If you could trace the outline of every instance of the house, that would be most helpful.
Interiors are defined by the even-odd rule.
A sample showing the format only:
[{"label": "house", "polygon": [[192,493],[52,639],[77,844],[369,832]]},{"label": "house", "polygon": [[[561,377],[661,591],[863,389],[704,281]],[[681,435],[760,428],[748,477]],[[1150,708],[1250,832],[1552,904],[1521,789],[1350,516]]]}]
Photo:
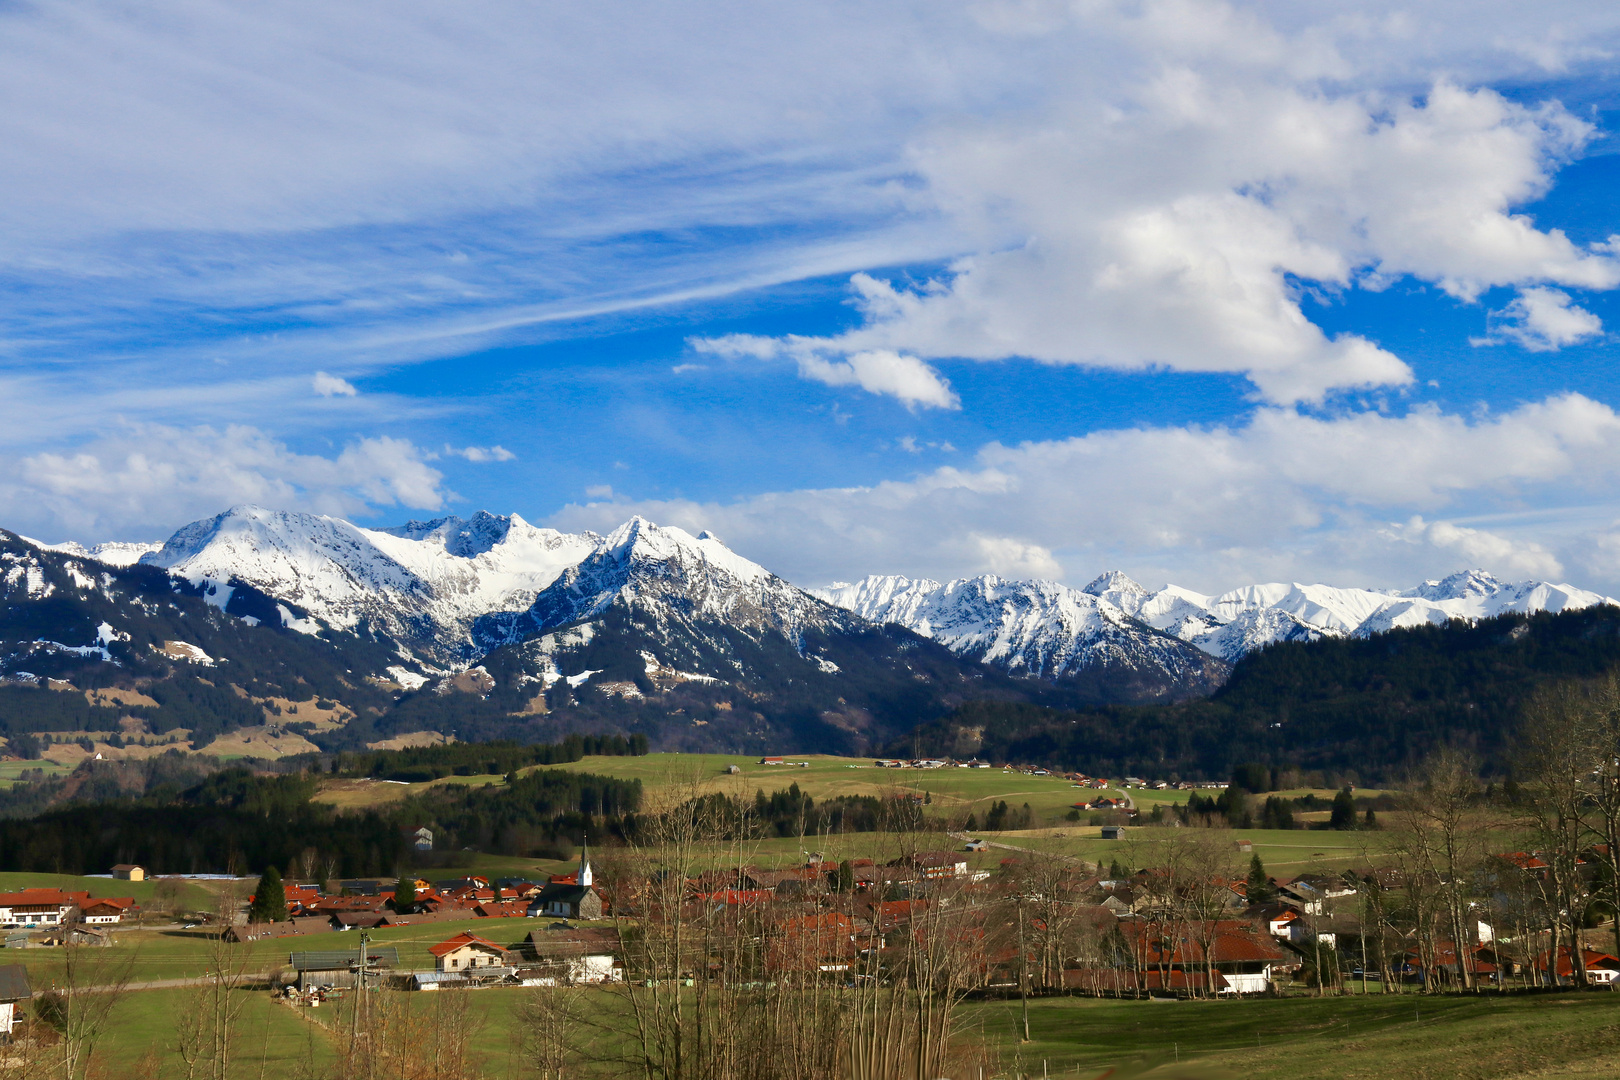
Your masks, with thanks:
[{"label": "house", "polygon": [[[1588,982],[1594,985],[1620,985],[1620,957],[1583,948],[1581,957]],[[1558,985],[1572,985],[1575,981],[1575,966],[1571,947],[1559,946],[1555,970]],[[1536,971],[1545,974],[1550,960],[1550,953],[1544,953],[1535,959],[1534,966]]]},{"label": "house", "polygon": [[146,879],[146,871],[142,866],[131,864],[117,864],[110,869],[112,877],[119,880],[142,881]]},{"label": "house", "polygon": [[82,921],[87,924],[115,924],[121,922],[122,918],[137,907],[133,898],[90,898],[87,903],[81,904],[80,913]]},{"label": "house", "polygon": [[1309,882],[1301,879],[1296,879],[1290,882],[1279,884],[1278,891],[1284,901],[1306,914],[1317,915],[1323,912],[1326,898],[1325,891]]},{"label": "house", "polygon": [[1268,993],[1280,973],[1298,968],[1300,962],[1252,923],[1233,920],[1193,922],[1178,920],[1172,923],[1134,921],[1120,924],[1137,969],[1146,974],[1158,974],[1162,980],[1180,970],[1190,977],[1194,986],[1206,984],[1220,994]]},{"label": "house", "polygon": [[1293,940],[1295,924],[1303,924],[1302,916],[1296,911],[1290,908],[1269,905],[1260,911],[1260,917],[1264,920],[1267,932],[1275,937]]},{"label": "house", "polygon": [[429,948],[429,952],[434,956],[437,970],[442,972],[465,971],[482,968],[507,966],[508,952],[500,946],[471,932],[465,932]]},{"label": "house", "polygon": [[403,830],[404,838],[416,852],[429,852],[433,850],[434,840],[432,831],[424,826],[411,830]]},{"label": "house", "polygon": [[616,930],[604,928],[584,928],[556,924],[530,934],[529,942],[541,966],[538,971],[524,973],[522,980],[526,985],[597,984],[623,981],[620,939]]},{"label": "house", "polygon": [[1108,840],[1120,840],[1124,838],[1124,827],[1115,825],[1116,826],[1102,826],[1101,831],[1101,839]]},{"label": "house", "polygon": [[989,850],[988,842],[981,840],[975,840],[969,839],[965,845],[964,850],[970,852],[981,852]]},{"label": "house", "polygon": [[932,880],[968,876],[968,862],[962,854],[946,851],[918,852],[886,863],[886,878],[897,883],[906,883],[921,880]]},{"label": "house", "polygon": [[32,997],[25,964],[0,965],[0,1033],[9,1037],[18,1019],[18,1005]]},{"label": "house", "polygon": [[55,927],[70,919],[82,902],[88,902],[88,893],[69,893],[57,888],[26,888],[18,892],[0,893],[0,927]]},{"label": "house", "polygon": [[[767,971],[848,971],[857,951],[855,923],[849,915],[841,912],[819,912],[778,920],[768,944]],[[879,905],[876,913],[881,924],[885,908],[893,904],[904,904],[904,919],[908,921],[912,904],[922,902],[900,901]],[[899,922],[902,918],[897,914],[892,921]]]},{"label": "house", "polygon": [[785,762],[782,756],[767,756],[761,758],[759,764],[764,765],[781,765]]}]

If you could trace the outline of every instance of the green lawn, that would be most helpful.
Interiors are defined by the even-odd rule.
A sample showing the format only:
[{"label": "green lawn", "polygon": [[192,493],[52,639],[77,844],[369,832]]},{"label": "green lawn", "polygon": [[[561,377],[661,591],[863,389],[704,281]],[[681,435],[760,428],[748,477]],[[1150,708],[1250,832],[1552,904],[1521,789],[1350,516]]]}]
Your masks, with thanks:
[{"label": "green lawn", "polygon": [[[310,1023],[305,1015],[275,1001],[265,990],[240,990],[243,1000],[235,1037],[238,1056],[231,1074],[232,1078],[288,1077],[307,1060],[324,1070],[334,1060],[330,1042],[323,1030]],[[96,1046],[92,1075],[123,1077],[140,1075],[154,1061],[164,1077],[182,1075],[183,1064],[174,1050],[175,1028],[174,1017],[183,1006],[186,990],[128,992],[114,1007],[106,1036]]]},{"label": "green lawn", "polygon": [[[1053,1076],[1094,1076],[1113,1066],[1131,1071],[1161,1068],[1168,1075],[1241,1075],[1247,1078],[1381,1080],[1386,1077],[1487,1080],[1535,1075],[1614,1076],[1620,1048],[1620,993],[1594,992],[1540,996],[1427,998],[1413,995],[1149,1004],[1141,1002],[1059,998],[1031,1002],[1031,1044],[1018,1046],[1017,1001],[977,1004],[967,1013],[1001,1046],[1004,1066],[1021,1064],[1024,1072],[1039,1077],[1043,1061]],[[1182,1064],[1203,1066],[1184,1073],[1172,1070],[1178,1056]]]},{"label": "green lawn", "polygon": [[[1539,995],[1426,997],[1414,994],[1174,1003],[1078,998],[1034,999],[1030,1004],[1032,1042],[1021,1043],[1017,999],[967,1002],[960,1013],[965,1037],[991,1044],[1000,1063],[994,1076],[1096,1077],[1114,1069],[1117,1075],[1242,1076],[1247,1080],[1381,1080],[1392,1075],[1415,1080],[1563,1077],[1572,1080],[1614,1076],[1620,1049],[1620,993],[1592,992]],[[242,990],[245,1000],[238,1040],[242,1055],[236,1076],[287,1075],[308,1058],[325,1065],[333,1053],[326,1025],[341,1021],[338,1009],[296,1010],[276,1002],[264,990]],[[100,1048],[106,1076],[132,1075],[148,1053],[172,1069],[173,1019],[187,990],[132,991],[117,1005],[114,1026]],[[534,991],[512,988],[466,992],[480,1022],[474,1044],[489,1076],[512,1076],[522,1005]],[[408,963],[422,958],[427,941],[449,935],[442,926],[376,932],[375,940],[400,944]],[[409,994],[402,1003],[415,1011],[433,1008],[438,995]],[[508,941],[529,927],[512,919],[496,940]],[[245,947],[257,954],[284,951],[284,942]],[[616,1008],[605,994],[593,1008]]]}]

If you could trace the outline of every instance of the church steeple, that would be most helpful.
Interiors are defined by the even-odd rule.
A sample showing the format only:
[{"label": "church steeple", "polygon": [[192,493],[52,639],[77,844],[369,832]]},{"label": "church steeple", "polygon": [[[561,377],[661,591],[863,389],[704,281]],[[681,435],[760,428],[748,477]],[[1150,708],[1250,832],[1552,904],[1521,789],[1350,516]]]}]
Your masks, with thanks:
[{"label": "church steeple", "polygon": [[588,834],[586,834],[582,845],[579,868],[577,874],[577,885],[588,887],[592,885],[592,870],[588,854]]}]

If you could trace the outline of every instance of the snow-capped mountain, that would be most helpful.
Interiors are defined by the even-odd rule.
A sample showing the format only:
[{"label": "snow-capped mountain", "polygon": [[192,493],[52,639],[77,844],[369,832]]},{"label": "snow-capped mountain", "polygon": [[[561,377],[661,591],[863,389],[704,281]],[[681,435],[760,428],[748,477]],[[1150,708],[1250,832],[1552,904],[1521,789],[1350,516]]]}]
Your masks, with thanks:
[{"label": "snow-capped mountain", "polygon": [[[837,585],[819,595],[872,621],[897,623],[940,642],[960,654],[1015,674],[1047,679],[1104,678],[1130,690],[1120,696],[1139,700],[1207,693],[1217,688],[1227,675],[1227,665],[1181,640],[1138,621],[1109,599],[1050,581],[1012,581],[989,575],[943,583],[899,577],[870,577],[854,585]],[[1121,575],[1118,588],[1146,592]]]},{"label": "snow-capped mountain", "polygon": [[756,637],[767,630],[798,644],[806,628],[823,629],[832,624],[851,624],[847,615],[735,553],[706,531],[695,538],[679,528],[659,526],[638,516],[618,528],[576,565],[565,568],[524,612],[492,614],[479,621],[475,633],[486,649],[526,639],[546,630],[597,618],[617,603],[658,638],[671,639],[678,630],[690,632],[700,623],[722,623]]},{"label": "snow-capped mountain", "polygon": [[115,541],[100,543],[87,547],[75,541],[49,545],[24,538],[27,542],[40,549],[93,560],[108,565],[121,567],[135,564],[145,555],[160,550],[163,546],[162,542],[125,542]]},{"label": "snow-capped mountain", "polygon": [[593,534],[572,535],[530,525],[515,515],[500,517],[481,512],[467,520],[451,517],[389,529],[365,529],[338,518],[241,506],[182,528],[157,550],[139,559],[208,590],[228,609],[232,584],[247,584],[283,602],[282,624],[313,631],[317,620],[339,630],[381,632],[434,666],[459,667],[479,653],[470,635],[474,621],[494,611],[523,611],[545,587],[600,546],[603,539]]},{"label": "snow-capped mountain", "polygon": [[1153,592],[1118,571],[1106,572],[1080,591],[1049,581],[1010,581],[989,577],[943,583],[871,576],[858,584],[836,586],[820,595],[875,621],[893,621],[1006,670],[1054,676],[1085,668],[1092,656],[1129,658],[1134,664],[1165,663],[1166,650],[1152,645],[1154,630],[1229,663],[1269,643],[1341,636],[1364,636],[1401,627],[1486,618],[1509,613],[1573,610],[1617,601],[1565,584],[1538,582],[1505,583],[1478,569],[1399,591],[1278,583],[1247,586],[1213,597],[1172,585]]}]

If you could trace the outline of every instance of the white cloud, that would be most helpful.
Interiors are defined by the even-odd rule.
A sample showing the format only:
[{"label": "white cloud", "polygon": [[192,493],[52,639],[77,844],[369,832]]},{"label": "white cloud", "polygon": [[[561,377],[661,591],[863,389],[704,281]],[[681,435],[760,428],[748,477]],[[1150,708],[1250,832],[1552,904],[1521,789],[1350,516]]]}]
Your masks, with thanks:
[{"label": "white cloud", "polygon": [[1531,287],[1521,289],[1518,296],[1500,312],[1492,314],[1496,315],[1491,336],[1472,340],[1476,344],[1495,344],[1505,339],[1515,342],[1532,351],[1551,351],[1601,335],[1602,323],[1599,317],[1573,304],[1568,293],[1553,288]]},{"label": "white cloud", "polygon": [[795,360],[801,377],[831,386],[857,386],[871,393],[892,396],[913,410],[919,407],[960,409],[960,399],[935,369],[915,357],[886,349],[859,350],[838,358],[838,350],[814,339],[792,336],[780,340],[742,333],[715,338],[693,338],[688,343],[699,353],[730,359],[770,360],[785,356]]},{"label": "white cloud", "polygon": [[409,441],[381,436],[356,440],[332,457],[298,453],[258,429],[242,426],[182,429],[142,424],[96,441],[70,453],[39,453],[12,460],[0,485],[0,512],[8,523],[48,536],[67,536],[87,540],[154,535],[236,503],[250,502],[268,506],[353,516],[368,514],[380,506],[441,510],[447,498],[440,473],[425,463],[423,453]]},{"label": "white cloud", "polygon": [[1459,562],[1469,567],[1487,566],[1502,575],[1558,580],[1564,572],[1563,564],[1543,545],[1534,541],[1516,540],[1486,531],[1460,526],[1444,521],[1427,522],[1418,514],[1403,525],[1392,529],[1390,535],[1404,541],[1429,544],[1442,550],[1455,553]]},{"label": "white cloud", "polygon": [[459,457],[473,463],[485,463],[493,461],[510,461],[515,459],[516,454],[498,445],[490,447],[468,446],[458,449],[446,443],[444,453],[448,456]]},{"label": "white cloud", "polygon": [[[1055,574],[1060,563],[1078,585],[1102,569],[1118,565],[1145,578],[1215,591],[1256,580],[1322,580],[1400,585],[1476,563],[1505,576],[1555,571],[1578,540],[1520,515],[1526,506],[1580,506],[1605,497],[1620,476],[1620,417],[1606,405],[1571,393],[1473,421],[1427,409],[1396,417],[1368,413],[1322,418],[1286,408],[1262,408],[1242,427],[1165,427],[1107,431],[1070,439],[983,447],[970,468],[943,467],[916,479],[863,487],[775,492],[728,504],[625,500],[611,507],[568,507],[552,523],[564,528],[607,528],[631,509],[693,530],[715,528],[752,558],[806,584],[882,571],[939,578],[1001,570],[1019,563]],[[1480,530],[1465,519],[1496,510],[1510,523]],[[1425,522],[1394,530],[1386,523],[1416,516]],[[1604,581],[1578,584],[1613,589]]]},{"label": "white cloud", "polygon": [[339,377],[331,375],[323,371],[317,371],[312,380],[312,386],[315,393],[323,397],[342,396],[353,397],[358,394],[357,389],[349,382]]},{"label": "white cloud", "polygon": [[[1296,280],[1340,289],[1416,276],[1465,301],[1493,285],[1527,285],[1503,334],[1540,349],[1594,334],[1593,318],[1541,282],[1604,290],[1620,284],[1620,265],[1605,243],[1584,249],[1556,230],[1542,231],[1512,208],[1545,193],[1554,171],[1589,138],[1593,129],[1555,104],[1527,108],[1488,90],[1436,82],[1420,103],[1367,90],[1333,93],[1319,89],[1319,71],[1296,72],[1282,55],[1245,67],[1201,56],[1167,62],[1121,88],[1112,108],[1091,100],[1027,122],[960,126],[937,134],[915,149],[916,164],[941,208],[981,236],[981,249],[923,287],[903,287],[860,273],[851,279],[865,323],[833,338],[786,338],[783,346],[802,354],[904,351],[922,358],[1033,359],[1049,363],[1244,374],[1272,402],[1318,400],[1331,389],[1408,385],[1414,378],[1406,363],[1363,336],[1324,333],[1302,309]],[[1250,54],[1287,45],[1233,46]]]},{"label": "white cloud", "polygon": [[1025,543],[1013,538],[977,535],[971,538],[976,545],[984,566],[992,573],[1006,577],[1056,579],[1063,577],[1063,568],[1047,549],[1039,545]]}]

